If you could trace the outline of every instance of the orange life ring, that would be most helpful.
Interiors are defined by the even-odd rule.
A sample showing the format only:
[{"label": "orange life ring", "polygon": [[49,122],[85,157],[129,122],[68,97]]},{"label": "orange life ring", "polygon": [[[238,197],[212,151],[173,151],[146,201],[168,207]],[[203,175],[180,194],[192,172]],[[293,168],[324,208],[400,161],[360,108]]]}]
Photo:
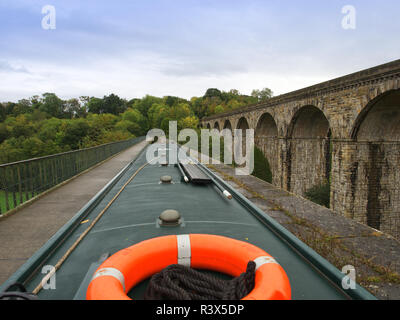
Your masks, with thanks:
[{"label": "orange life ring", "polygon": [[190,235],[175,235],[159,237],[144,241],[116,253],[106,260],[96,271],[88,287],[86,296],[87,300],[130,300],[126,293],[137,284],[159,272],[166,267],[173,264],[183,264],[194,268],[212,270],[231,275],[237,277],[246,270],[248,261],[254,260],[256,264],[255,288],[242,300],[291,300],[291,287],[287,276],[283,268],[268,254],[263,250],[249,243],[217,235],[193,234]]}]

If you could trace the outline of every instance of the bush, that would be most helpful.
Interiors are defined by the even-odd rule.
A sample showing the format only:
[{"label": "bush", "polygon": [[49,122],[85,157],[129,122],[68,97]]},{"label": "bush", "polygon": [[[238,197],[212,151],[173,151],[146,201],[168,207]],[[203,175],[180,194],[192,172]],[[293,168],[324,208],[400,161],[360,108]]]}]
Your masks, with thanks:
[{"label": "bush", "polygon": [[329,208],[330,206],[330,185],[329,181],[324,183],[313,187],[306,191],[305,196],[307,199],[313,202],[326,207]]},{"label": "bush", "polygon": [[256,177],[269,183],[272,183],[272,174],[268,160],[260,149],[256,147],[254,147],[254,170],[252,175]]}]

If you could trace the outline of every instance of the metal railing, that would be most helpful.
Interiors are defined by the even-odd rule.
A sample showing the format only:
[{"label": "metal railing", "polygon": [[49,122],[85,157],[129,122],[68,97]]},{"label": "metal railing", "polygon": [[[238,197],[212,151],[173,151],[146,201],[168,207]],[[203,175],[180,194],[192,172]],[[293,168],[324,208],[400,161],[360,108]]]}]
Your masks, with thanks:
[{"label": "metal railing", "polygon": [[37,158],[11,163],[0,165],[0,216],[4,213],[15,208],[23,203],[40,194],[84,171],[117,153],[126,149],[143,140],[144,136],[133,139],[111,143],[89,148]]}]

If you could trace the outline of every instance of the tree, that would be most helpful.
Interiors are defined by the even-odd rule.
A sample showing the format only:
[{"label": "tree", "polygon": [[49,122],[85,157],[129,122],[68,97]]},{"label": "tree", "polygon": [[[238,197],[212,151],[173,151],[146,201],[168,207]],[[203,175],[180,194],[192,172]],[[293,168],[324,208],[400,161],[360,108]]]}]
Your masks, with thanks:
[{"label": "tree", "polygon": [[62,123],[62,119],[52,118],[44,121],[43,121],[40,129],[37,135],[41,140],[45,142],[54,141],[56,140],[57,134],[60,130]]},{"label": "tree", "polygon": [[145,96],[145,97],[139,100],[137,100],[132,107],[138,109],[143,116],[147,117],[149,109],[155,104],[163,104],[163,99],[156,97],[148,95]]},{"label": "tree", "polygon": [[56,94],[52,93],[44,93],[43,95],[42,104],[39,108],[40,111],[45,112],[49,114],[54,117],[61,118],[64,116],[64,101],[57,97]]},{"label": "tree", "polygon": [[240,92],[236,89],[231,89],[229,92],[230,95],[235,96],[239,96],[240,94]]},{"label": "tree", "polygon": [[241,106],[240,102],[236,101],[238,100],[233,99],[231,100],[227,103],[227,106],[229,110],[233,110],[239,108]]},{"label": "tree", "polygon": [[109,96],[104,96],[103,101],[103,109],[101,113],[110,113],[116,115],[123,112],[127,109],[126,105],[126,101],[125,101],[118,96],[114,94],[110,94]]},{"label": "tree", "polygon": [[209,88],[206,92],[204,96],[202,97],[207,98],[216,97],[220,98],[222,93],[221,92],[221,91],[215,88]]},{"label": "tree", "polygon": [[2,122],[6,119],[7,113],[6,115],[6,110],[5,106],[1,103],[0,104],[0,122]]},{"label": "tree", "polygon": [[68,118],[73,119],[71,118],[77,117],[81,108],[81,106],[79,100],[75,98],[71,99],[70,99],[65,102],[65,108],[64,112],[68,115]]},{"label": "tree", "polygon": [[34,127],[33,125],[27,118],[24,114],[17,116],[14,121],[7,122],[12,125],[11,126],[11,135],[16,138],[21,137],[29,138],[34,132]]},{"label": "tree", "polygon": [[17,115],[29,113],[32,111],[32,105],[30,100],[26,99],[22,99],[18,101],[18,102],[15,106],[13,112],[14,115]]},{"label": "tree", "polygon": [[156,103],[152,105],[148,111],[148,119],[149,127],[152,128],[161,128],[161,123],[162,119],[166,116],[168,108],[169,107],[160,103]]},{"label": "tree", "polygon": [[39,109],[42,104],[42,102],[39,96],[37,95],[35,95],[30,98],[30,100],[31,106],[33,110],[39,110]]},{"label": "tree", "polygon": [[87,105],[88,112],[93,113],[99,114],[103,113],[104,108],[103,103],[104,105],[103,99],[98,98],[94,97],[92,97],[88,100]]},{"label": "tree", "polygon": [[197,117],[193,116],[188,116],[178,121],[178,130],[190,128],[191,129],[195,129],[197,128],[199,123],[199,119]]},{"label": "tree", "polygon": [[251,96],[257,98],[259,103],[265,101],[269,99],[273,96],[273,94],[272,90],[268,88],[265,88],[261,90],[256,89],[252,91]]},{"label": "tree", "polygon": [[89,109],[88,106],[89,100],[90,102],[90,97],[88,96],[80,96],[79,98],[80,104],[81,106],[79,111],[78,112],[78,117],[86,117]]},{"label": "tree", "polygon": [[6,115],[12,115],[14,111],[14,109],[17,104],[13,102],[8,102],[4,104],[5,111]]},{"label": "tree", "polygon": [[[134,109],[130,108],[122,114],[122,118],[123,120],[127,120],[136,125],[134,130],[129,130],[131,133],[137,136],[145,135],[148,130],[148,122],[147,120],[141,113],[138,109]],[[133,128],[132,126],[129,128]]]},{"label": "tree", "polygon": [[6,125],[2,123],[0,123],[0,144],[10,136],[10,134],[8,130],[7,129]]},{"label": "tree", "polygon": [[215,111],[214,109],[215,114],[219,114],[224,112],[225,111],[223,106],[221,105],[219,105],[215,107]]},{"label": "tree", "polygon": [[165,100],[166,106],[167,104],[170,108],[171,107],[175,104],[177,103],[179,98],[171,96],[167,96],[166,98],[165,96]]},{"label": "tree", "polygon": [[63,123],[61,127],[61,131],[58,137],[60,143],[64,146],[69,146],[72,150],[78,149],[83,138],[87,135],[89,130],[89,126],[84,119],[80,119],[76,120],[69,120]]},{"label": "tree", "polygon": [[13,162],[25,159],[23,149],[22,151],[21,144],[21,140],[16,138],[11,138],[4,141],[4,142],[0,144],[0,164]]},{"label": "tree", "polygon": [[117,122],[115,126],[115,129],[118,131],[125,132],[127,131],[134,135],[136,135],[136,133],[141,132],[142,129],[140,128],[139,124],[132,122],[128,120],[122,120],[118,122]]}]

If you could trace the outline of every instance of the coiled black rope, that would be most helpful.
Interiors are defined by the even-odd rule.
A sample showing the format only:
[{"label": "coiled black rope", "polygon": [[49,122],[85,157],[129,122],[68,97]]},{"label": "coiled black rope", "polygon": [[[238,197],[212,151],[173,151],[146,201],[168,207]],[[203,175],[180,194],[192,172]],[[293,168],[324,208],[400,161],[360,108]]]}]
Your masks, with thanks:
[{"label": "coiled black rope", "polygon": [[0,300],[38,300],[37,296],[31,293],[27,292],[26,288],[20,283],[14,283],[9,286],[5,291],[0,293]]},{"label": "coiled black rope", "polygon": [[250,261],[247,266],[246,272],[231,280],[226,280],[220,279],[214,276],[205,274],[188,267],[180,265],[171,265],[152,277],[146,290],[144,297],[145,300],[239,300],[245,297],[253,290],[255,283],[255,271],[256,265],[254,261]]}]

